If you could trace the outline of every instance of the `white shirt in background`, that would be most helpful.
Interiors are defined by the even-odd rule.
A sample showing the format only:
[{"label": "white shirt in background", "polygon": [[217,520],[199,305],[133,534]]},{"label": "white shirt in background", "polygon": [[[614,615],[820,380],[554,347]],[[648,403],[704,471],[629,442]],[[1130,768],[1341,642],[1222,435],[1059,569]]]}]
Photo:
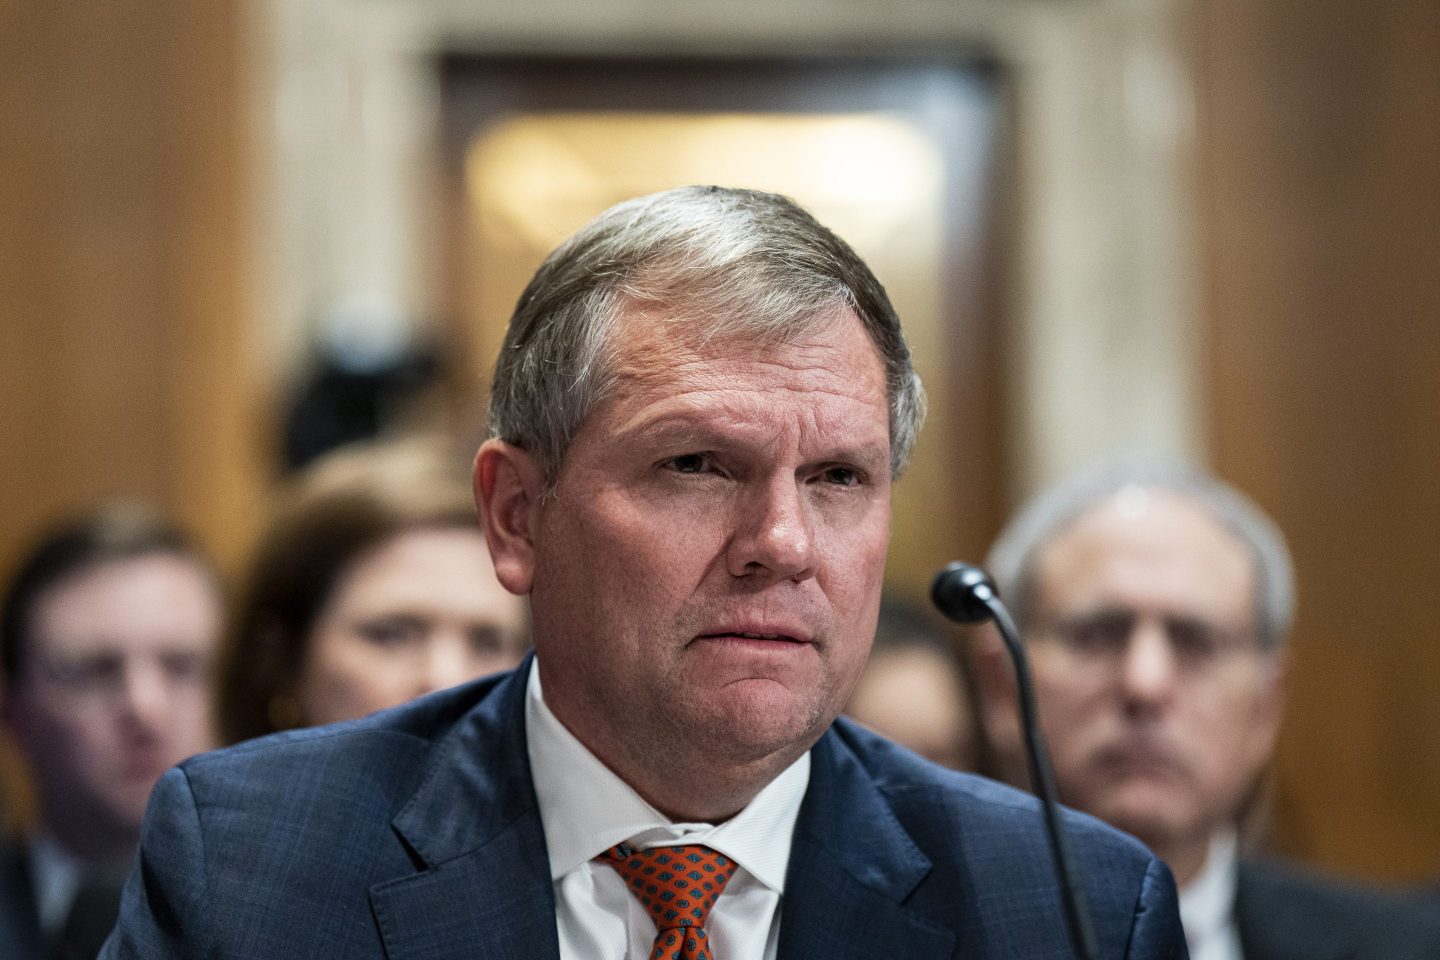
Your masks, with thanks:
[{"label": "white shirt in background", "polygon": [[1243,960],[1238,928],[1235,918],[1235,902],[1238,878],[1237,837],[1234,831],[1226,831],[1212,838],[1203,868],[1193,881],[1179,891],[1179,908],[1191,960]]},{"label": "white shirt in background", "polygon": [[37,832],[30,842],[28,859],[41,933],[46,938],[54,936],[66,921],[74,899],[80,888],[84,871],[83,863],[67,851],[49,833]]}]

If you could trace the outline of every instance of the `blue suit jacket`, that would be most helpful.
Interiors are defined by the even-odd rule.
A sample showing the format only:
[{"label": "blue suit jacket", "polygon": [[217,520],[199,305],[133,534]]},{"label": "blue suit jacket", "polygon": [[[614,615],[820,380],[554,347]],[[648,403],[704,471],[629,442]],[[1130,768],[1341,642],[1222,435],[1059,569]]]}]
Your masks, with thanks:
[{"label": "blue suit jacket", "polygon": [[[275,736],[192,759],[164,776],[151,800],[142,845],[105,958],[388,958],[396,960],[543,960],[558,957],[553,890],[524,737],[525,668],[432,696],[362,721]],[[813,748],[810,784],[799,815],[781,910],[780,959],[1069,958],[1070,950],[1039,811],[1031,797],[979,778],[945,771],[843,720]],[[1066,820],[1105,958],[1185,957],[1171,875],[1143,846],[1087,817],[1072,813]]]}]

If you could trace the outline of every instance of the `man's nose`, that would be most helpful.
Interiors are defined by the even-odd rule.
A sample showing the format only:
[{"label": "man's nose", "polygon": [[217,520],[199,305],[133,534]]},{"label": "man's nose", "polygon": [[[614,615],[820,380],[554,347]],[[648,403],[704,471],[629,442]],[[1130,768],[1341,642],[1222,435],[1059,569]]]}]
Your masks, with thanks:
[{"label": "man's nose", "polygon": [[476,658],[462,629],[438,631],[428,645],[424,666],[421,672],[421,686],[417,695],[451,687],[471,679],[476,673]]},{"label": "man's nose", "polygon": [[170,710],[170,693],[165,672],[157,665],[142,663],[132,663],[125,668],[121,693],[125,715],[138,726],[149,731],[160,731],[166,723]]},{"label": "man's nose", "polygon": [[1126,648],[1122,665],[1122,681],[1127,701],[1135,705],[1152,706],[1166,702],[1173,693],[1177,678],[1177,664],[1165,624],[1145,617],[1137,620]]},{"label": "man's nose", "polygon": [[728,571],[735,577],[767,576],[776,580],[787,579],[802,580],[815,576],[816,548],[812,519],[803,486],[792,477],[782,477],[755,489],[748,495],[737,499],[735,529],[726,557]]}]

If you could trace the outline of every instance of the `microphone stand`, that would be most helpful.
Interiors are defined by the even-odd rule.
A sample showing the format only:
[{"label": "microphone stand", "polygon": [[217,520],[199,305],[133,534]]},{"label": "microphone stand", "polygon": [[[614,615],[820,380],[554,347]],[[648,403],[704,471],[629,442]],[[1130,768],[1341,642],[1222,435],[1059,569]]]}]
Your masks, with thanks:
[{"label": "microphone stand", "polygon": [[1020,713],[1031,779],[1041,805],[1061,893],[1069,934],[1075,954],[1081,960],[1099,960],[1099,952],[1084,895],[1075,878],[1069,846],[1061,825],[1053,771],[1036,718],[1033,688],[1028,665],[1014,621],[1001,601],[989,576],[978,567],[953,561],[937,574],[932,584],[932,601],[945,616],[959,623],[976,624],[993,619],[1015,669]]}]

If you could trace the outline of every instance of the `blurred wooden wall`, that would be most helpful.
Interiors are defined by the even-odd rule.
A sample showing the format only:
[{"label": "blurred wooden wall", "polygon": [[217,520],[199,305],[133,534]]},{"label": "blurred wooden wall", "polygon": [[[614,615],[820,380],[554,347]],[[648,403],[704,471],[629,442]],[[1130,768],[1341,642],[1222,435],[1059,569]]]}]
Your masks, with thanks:
[{"label": "blurred wooden wall", "polygon": [[1211,449],[1218,468],[1270,509],[1289,535],[1298,563],[1300,598],[1289,709],[1277,770],[1275,843],[1281,848],[1349,872],[1402,882],[1440,874],[1440,266],[1440,6],[1430,0],[1318,3],[1307,0],[1197,0],[1197,58],[1200,85],[1199,200],[1204,236],[1203,307],[1210,336]]},{"label": "blurred wooden wall", "polygon": [[0,458],[0,577],[7,574],[26,541],[54,515],[108,496],[143,498],[172,510],[226,562],[238,555],[260,475],[244,279],[247,226],[242,0],[117,0],[77,3],[0,2]]},{"label": "blurred wooden wall", "polygon": [[108,0],[87,4],[9,3],[0,6],[0,225],[0,325],[0,434],[6,454],[0,482],[0,565],[7,569],[20,545],[44,518],[98,497],[124,495],[150,499],[177,512],[223,555],[229,555],[256,478],[253,388],[249,377],[244,258],[248,242],[241,0],[207,2]]}]

